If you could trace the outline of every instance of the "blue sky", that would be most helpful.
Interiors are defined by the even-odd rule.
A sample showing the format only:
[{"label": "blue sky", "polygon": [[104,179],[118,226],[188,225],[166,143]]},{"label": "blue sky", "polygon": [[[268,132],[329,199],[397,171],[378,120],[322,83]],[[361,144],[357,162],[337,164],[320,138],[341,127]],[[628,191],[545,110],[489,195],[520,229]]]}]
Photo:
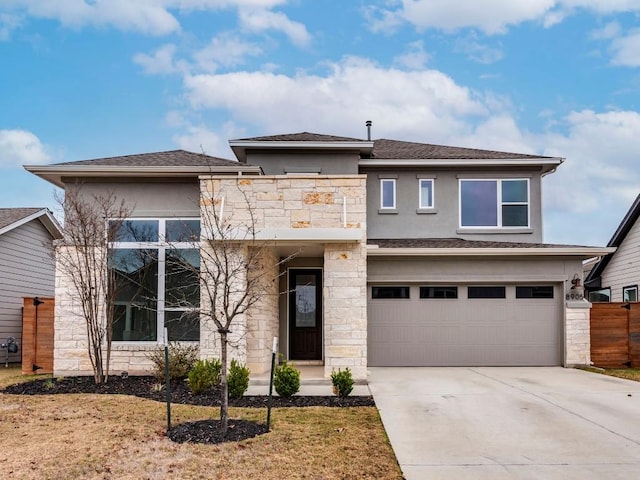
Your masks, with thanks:
[{"label": "blue sky", "polygon": [[364,138],[364,120],[373,120],[373,138],[387,138],[565,157],[565,164],[544,180],[545,242],[605,245],[640,189],[640,0],[354,0],[2,0],[0,12],[0,206],[55,206],[52,186],[23,170],[22,164],[43,164],[180,148],[233,159],[226,142],[232,138],[304,131]]}]

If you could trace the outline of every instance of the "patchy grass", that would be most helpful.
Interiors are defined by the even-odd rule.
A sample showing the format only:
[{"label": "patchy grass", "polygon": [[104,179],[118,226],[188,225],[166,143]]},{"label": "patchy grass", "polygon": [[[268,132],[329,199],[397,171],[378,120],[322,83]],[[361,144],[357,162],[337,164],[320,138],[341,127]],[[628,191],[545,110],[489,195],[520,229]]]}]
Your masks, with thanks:
[{"label": "patchy grass", "polygon": [[0,367],[0,389],[5,387],[8,385],[31,380],[35,378],[50,378],[53,376],[49,374],[43,375],[27,375],[23,376],[21,373],[21,364],[11,363],[9,364],[8,368],[5,368],[5,364],[1,362]]},{"label": "patchy grass", "polygon": [[636,368],[608,368],[586,367],[581,367],[581,369],[592,372],[616,377],[640,382],[640,369]]},{"label": "patchy grass", "polygon": [[[387,439],[375,407],[339,408],[308,407],[273,409],[272,414],[272,432],[245,441],[214,445],[174,444],[164,434],[166,427],[166,405],[154,401],[121,395],[90,395],[86,394],[29,396],[0,394],[0,470],[8,477],[24,479],[192,479],[201,478],[234,479],[262,478],[266,480],[303,478],[308,479],[402,479],[401,473]],[[173,424],[218,416],[218,410],[210,407],[172,405]],[[231,417],[264,422],[266,417],[266,409],[231,408]],[[0,370],[0,387],[22,379],[19,368],[10,371]]]}]

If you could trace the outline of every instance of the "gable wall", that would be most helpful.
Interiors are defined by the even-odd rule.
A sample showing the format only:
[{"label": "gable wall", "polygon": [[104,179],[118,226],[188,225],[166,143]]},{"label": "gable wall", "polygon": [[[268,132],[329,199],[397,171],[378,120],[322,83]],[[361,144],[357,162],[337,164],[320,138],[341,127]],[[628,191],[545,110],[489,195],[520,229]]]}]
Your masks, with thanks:
[{"label": "gable wall", "polygon": [[633,226],[605,269],[601,277],[602,279],[601,284],[603,288],[611,287],[611,302],[619,302],[623,301],[622,291],[623,287],[636,285],[640,285],[640,222],[636,222]]},{"label": "gable wall", "polygon": [[[54,269],[53,260],[51,255],[52,247],[46,245],[51,245],[51,235],[37,219],[23,225],[0,236],[0,343],[4,343],[9,336],[14,336],[20,348],[17,354],[10,356],[10,361],[20,361],[22,346],[21,334],[22,330],[22,313],[23,297],[52,297],[54,293]],[[0,350],[0,360],[5,361],[6,350]]]},{"label": "gable wall", "polygon": [[[367,212],[368,238],[375,239],[414,238],[464,238],[470,240],[508,241],[542,243],[541,177],[539,172],[531,171],[496,171],[491,173],[469,170],[457,172],[447,170],[367,169]],[[459,210],[458,178],[486,178],[490,179],[513,178],[530,178],[530,229],[518,229],[518,233],[513,233],[506,230],[495,232],[476,230],[472,232],[468,229],[463,230],[459,229]],[[396,177],[396,197],[397,213],[380,212],[380,178]],[[417,212],[419,204],[418,178],[434,178],[434,212]]]}]

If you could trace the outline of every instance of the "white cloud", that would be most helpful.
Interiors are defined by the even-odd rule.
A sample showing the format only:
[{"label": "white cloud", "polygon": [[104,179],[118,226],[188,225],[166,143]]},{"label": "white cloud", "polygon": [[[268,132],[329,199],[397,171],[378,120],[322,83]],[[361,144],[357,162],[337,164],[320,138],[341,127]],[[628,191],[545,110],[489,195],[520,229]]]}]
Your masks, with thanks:
[{"label": "white cloud", "polygon": [[291,20],[284,14],[280,12],[275,12],[265,9],[240,9],[240,20],[241,24],[245,29],[256,32],[262,32],[268,30],[274,30],[283,32],[296,46],[305,46],[311,43],[311,36],[303,24]]},{"label": "white cloud", "polygon": [[415,70],[424,69],[431,56],[426,52],[422,41],[416,41],[408,44],[408,47],[406,52],[398,56],[394,57],[394,63],[405,68]]},{"label": "white cloud", "polygon": [[184,131],[178,134],[173,137],[174,142],[182,149],[195,152],[228,159],[235,159],[228,145],[229,138],[237,138],[244,135],[244,130],[235,126],[232,122],[227,122],[215,131],[202,124],[194,125],[188,123],[184,125]]},{"label": "white cloud", "polygon": [[611,39],[617,37],[621,32],[621,26],[617,21],[613,21],[608,23],[601,28],[595,30],[591,32],[591,38],[598,40],[607,39]]},{"label": "white cloud", "polygon": [[400,23],[405,22],[413,25],[420,30],[431,28],[451,32],[465,28],[472,28],[480,30],[489,35],[505,33],[512,26],[531,21],[540,22],[547,28],[561,22],[568,16],[577,11],[584,10],[597,14],[607,14],[625,12],[640,12],[640,3],[636,0],[484,0],[457,0],[453,9],[450,0],[399,0],[395,2],[390,2],[388,7],[377,8],[372,6],[366,10],[366,16],[373,31],[393,31]]},{"label": "white cloud", "polygon": [[13,31],[21,25],[22,21],[21,17],[17,15],[6,13],[0,13],[0,41],[4,41],[9,39]]},{"label": "white cloud", "polygon": [[484,64],[490,64],[495,63],[502,59],[504,55],[501,49],[489,46],[481,43],[476,39],[476,35],[471,35],[466,38],[461,38],[455,42],[455,49],[460,52],[464,53],[467,57],[476,62]]},{"label": "white cloud", "polygon": [[7,0],[1,8],[12,8],[35,17],[57,20],[65,26],[79,28],[88,25],[101,27],[109,26],[129,31],[136,31],[152,35],[165,35],[179,30],[180,26],[177,20],[165,7],[162,3],[150,0],[140,0],[136,1],[124,0],[57,0],[38,1],[22,0]]},{"label": "white cloud", "polygon": [[46,163],[50,158],[46,151],[44,146],[40,141],[37,136],[28,131],[13,129],[0,130],[0,167],[13,167],[28,164],[33,164]]},{"label": "white cloud", "polygon": [[469,89],[459,86],[447,75],[435,70],[411,71],[383,68],[369,61],[351,57],[331,66],[326,76],[312,75],[300,72],[293,76],[279,75],[266,72],[237,72],[218,75],[195,75],[185,77],[186,95],[194,108],[226,109],[234,120],[259,127],[261,131],[296,131],[313,127],[319,131],[344,135],[363,136],[365,119],[379,120],[379,131],[384,131],[384,135],[396,135],[447,139],[450,133],[464,127],[464,116],[482,116],[487,113],[486,108]]},{"label": "white cloud", "polygon": [[611,44],[612,59],[611,64],[616,65],[634,67],[640,66],[640,30],[633,30],[630,34],[614,39]]},{"label": "white cloud", "polygon": [[582,244],[605,244],[633,200],[640,192],[640,173],[636,167],[640,154],[640,145],[637,141],[640,136],[640,113],[633,111],[612,111],[599,113],[589,110],[571,113],[564,119],[567,134],[550,133],[537,139],[540,145],[545,145],[545,154],[566,157],[566,161],[556,173],[545,179],[545,198],[551,230],[556,240],[583,238]]},{"label": "white cloud", "polygon": [[222,33],[213,38],[207,46],[197,52],[193,56],[199,69],[208,72],[215,72],[219,66],[230,67],[234,67],[245,63],[248,56],[255,56],[262,53],[262,49],[256,44],[245,41],[230,33]]},{"label": "white cloud", "polygon": [[179,70],[179,66],[175,63],[174,58],[176,46],[172,44],[167,44],[160,47],[151,54],[139,53],[134,56],[133,62],[141,66],[146,73],[151,75],[156,74],[168,74],[173,73]]}]

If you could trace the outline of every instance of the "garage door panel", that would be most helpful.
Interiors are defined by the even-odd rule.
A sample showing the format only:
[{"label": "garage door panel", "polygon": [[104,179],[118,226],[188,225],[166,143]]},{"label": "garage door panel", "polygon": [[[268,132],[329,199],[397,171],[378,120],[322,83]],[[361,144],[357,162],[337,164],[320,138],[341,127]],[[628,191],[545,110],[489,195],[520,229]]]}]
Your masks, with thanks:
[{"label": "garage door panel", "polygon": [[512,294],[510,299],[415,299],[418,286],[413,286],[411,299],[369,300],[369,327],[368,338],[369,366],[481,366],[560,365],[562,352],[561,303],[558,285],[554,299],[515,299],[513,285],[506,290]]}]

